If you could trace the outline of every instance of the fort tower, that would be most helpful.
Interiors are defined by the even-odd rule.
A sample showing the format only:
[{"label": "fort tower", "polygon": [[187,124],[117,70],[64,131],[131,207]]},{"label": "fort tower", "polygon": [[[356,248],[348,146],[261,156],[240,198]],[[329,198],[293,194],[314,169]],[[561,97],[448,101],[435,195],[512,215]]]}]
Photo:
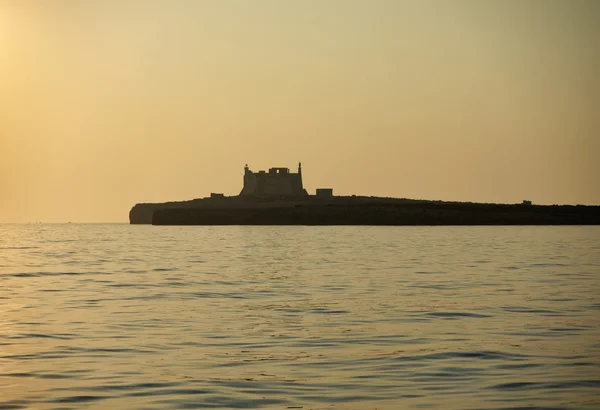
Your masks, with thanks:
[{"label": "fort tower", "polygon": [[303,188],[301,163],[298,164],[298,173],[291,173],[289,168],[283,168],[279,167],[271,168],[266,172],[264,171],[252,172],[247,164],[244,168],[244,184],[239,196],[270,197],[301,197],[308,196],[307,191]]}]

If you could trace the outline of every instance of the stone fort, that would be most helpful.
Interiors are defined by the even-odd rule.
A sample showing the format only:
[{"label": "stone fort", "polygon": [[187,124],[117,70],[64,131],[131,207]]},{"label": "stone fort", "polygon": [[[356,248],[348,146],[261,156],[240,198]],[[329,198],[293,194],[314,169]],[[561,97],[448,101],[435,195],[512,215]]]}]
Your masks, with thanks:
[{"label": "stone fort", "polygon": [[304,197],[308,196],[308,192],[304,189],[302,179],[302,167],[299,162],[297,174],[290,172],[289,168],[270,168],[268,172],[264,171],[252,172],[247,165],[244,168],[244,184],[239,196],[270,197]]}]

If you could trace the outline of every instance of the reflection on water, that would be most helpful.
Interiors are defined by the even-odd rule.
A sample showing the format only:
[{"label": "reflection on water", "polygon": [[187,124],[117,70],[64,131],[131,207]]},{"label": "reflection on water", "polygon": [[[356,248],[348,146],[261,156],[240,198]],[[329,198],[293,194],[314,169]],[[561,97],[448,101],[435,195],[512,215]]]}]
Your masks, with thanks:
[{"label": "reflection on water", "polygon": [[599,408],[600,400],[600,227],[166,227],[74,224],[68,225],[0,225],[0,409],[130,408],[135,409],[234,408],[372,409],[377,408]]}]

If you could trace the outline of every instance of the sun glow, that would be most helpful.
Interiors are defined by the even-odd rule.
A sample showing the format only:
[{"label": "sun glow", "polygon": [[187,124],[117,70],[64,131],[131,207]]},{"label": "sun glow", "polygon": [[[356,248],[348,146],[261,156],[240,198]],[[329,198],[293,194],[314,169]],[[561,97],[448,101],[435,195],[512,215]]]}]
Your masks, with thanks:
[{"label": "sun glow", "polygon": [[10,46],[9,36],[13,28],[13,20],[9,10],[4,9],[0,7],[0,53],[4,53],[6,48]]}]

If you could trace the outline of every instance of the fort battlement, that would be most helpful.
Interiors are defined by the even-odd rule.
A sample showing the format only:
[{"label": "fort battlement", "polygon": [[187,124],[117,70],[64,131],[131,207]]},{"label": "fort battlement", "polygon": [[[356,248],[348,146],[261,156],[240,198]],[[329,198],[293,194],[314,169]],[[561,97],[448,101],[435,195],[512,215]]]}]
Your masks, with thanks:
[{"label": "fort battlement", "polygon": [[304,197],[308,196],[308,192],[304,189],[302,179],[302,170],[301,163],[299,163],[297,173],[290,172],[289,168],[274,167],[269,169],[268,172],[264,171],[252,172],[246,164],[244,171],[243,188],[239,196],[249,196],[262,198],[267,197]]}]

